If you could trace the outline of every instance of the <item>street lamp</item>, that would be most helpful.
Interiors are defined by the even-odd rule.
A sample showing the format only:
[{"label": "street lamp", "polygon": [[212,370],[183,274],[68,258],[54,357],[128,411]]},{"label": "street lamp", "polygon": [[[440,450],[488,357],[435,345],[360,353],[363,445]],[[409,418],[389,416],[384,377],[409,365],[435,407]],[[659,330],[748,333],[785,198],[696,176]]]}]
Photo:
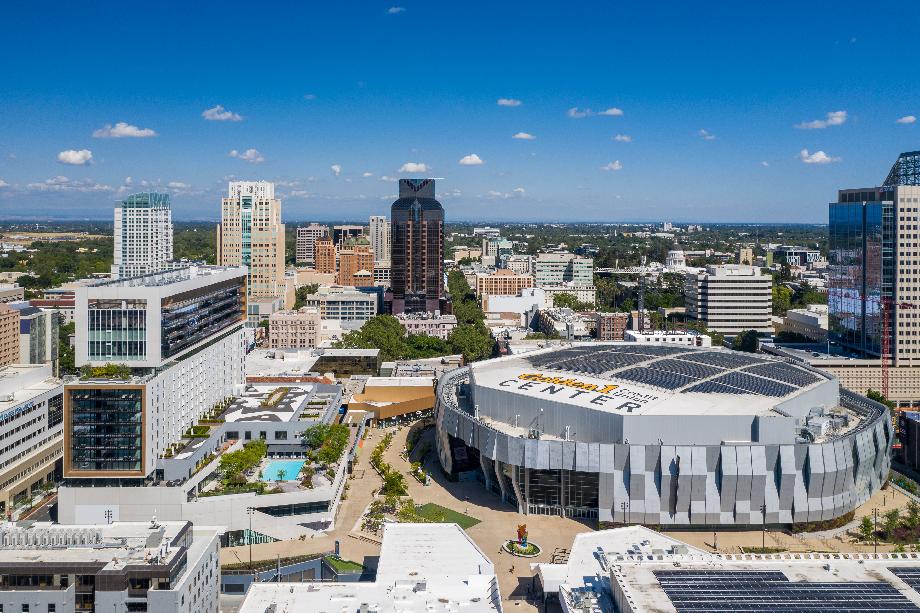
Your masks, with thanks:
[{"label": "street lamp", "polygon": [[764,502],[760,508],[762,515],[762,549],[765,553],[766,548],[765,545],[765,536],[766,506]]},{"label": "street lamp", "polygon": [[629,500],[625,500],[621,502],[621,512],[622,512],[627,524],[630,523],[627,513],[629,513]]},{"label": "street lamp", "polygon": [[877,521],[878,507],[873,508],[873,526],[874,548],[874,554],[877,554],[878,539],[877,536]]}]

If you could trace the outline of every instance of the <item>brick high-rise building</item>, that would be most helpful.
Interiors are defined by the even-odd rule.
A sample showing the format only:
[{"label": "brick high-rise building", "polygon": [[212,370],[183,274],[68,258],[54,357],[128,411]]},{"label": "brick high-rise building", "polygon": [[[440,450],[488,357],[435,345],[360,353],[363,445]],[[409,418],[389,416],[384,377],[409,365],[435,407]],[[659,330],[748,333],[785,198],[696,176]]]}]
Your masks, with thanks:
[{"label": "brick high-rise building", "polygon": [[393,296],[393,313],[433,311],[439,309],[444,290],[443,250],[444,246],[444,209],[435,197],[435,181],[431,179],[399,179],[399,197],[391,206],[391,284]]},{"label": "brick high-rise building", "polygon": [[338,283],[345,286],[364,287],[373,285],[374,253],[365,237],[347,239],[339,251]]},{"label": "brick high-rise building", "polygon": [[336,259],[336,248],[331,238],[324,237],[316,240],[314,247],[315,262],[314,267],[317,273],[331,274],[335,274],[337,270]]}]

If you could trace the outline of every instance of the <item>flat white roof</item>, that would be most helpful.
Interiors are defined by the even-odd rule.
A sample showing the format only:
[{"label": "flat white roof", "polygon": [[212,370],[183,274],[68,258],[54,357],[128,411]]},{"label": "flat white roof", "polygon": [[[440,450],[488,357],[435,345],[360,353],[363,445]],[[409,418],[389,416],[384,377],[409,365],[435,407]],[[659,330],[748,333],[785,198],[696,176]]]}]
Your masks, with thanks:
[{"label": "flat white roof", "polygon": [[365,603],[371,613],[443,613],[461,611],[472,613],[502,612],[501,602],[493,564],[457,524],[385,524],[376,580],[372,582],[340,583],[253,583],[240,609],[240,613],[262,613],[274,603],[277,613],[307,611],[315,613],[340,613],[344,611],[357,611]]}]

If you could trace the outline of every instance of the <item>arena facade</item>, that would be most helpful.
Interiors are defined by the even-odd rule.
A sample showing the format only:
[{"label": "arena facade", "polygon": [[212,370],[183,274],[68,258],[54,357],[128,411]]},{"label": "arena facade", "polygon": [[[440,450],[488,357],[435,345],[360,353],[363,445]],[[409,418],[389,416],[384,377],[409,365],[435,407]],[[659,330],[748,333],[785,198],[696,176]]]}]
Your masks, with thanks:
[{"label": "arena facade", "polygon": [[438,383],[436,417],[438,455],[444,470],[462,479],[479,478],[491,490],[524,513],[555,514],[617,522],[667,526],[759,526],[831,520],[861,505],[883,484],[889,470],[892,430],[887,407],[841,388],[836,379],[826,373],[759,354],[635,343],[572,345],[481,362],[445,374]]}]

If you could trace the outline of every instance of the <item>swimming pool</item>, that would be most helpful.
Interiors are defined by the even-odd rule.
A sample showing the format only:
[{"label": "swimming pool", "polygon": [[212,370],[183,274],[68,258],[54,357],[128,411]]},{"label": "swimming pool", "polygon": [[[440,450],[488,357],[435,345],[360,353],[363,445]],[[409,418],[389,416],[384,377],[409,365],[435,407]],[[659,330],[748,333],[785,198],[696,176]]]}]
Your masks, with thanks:
[{"label": "swimming pool", "polygon": [[298,480],[298,476],[302,467],[306,462],[303,460],[275,460],[269,462],[262,471],[262,481],[267,482],[278,481],[279,470],[284,473],[280,480],[285,481],[291,481]]}]

